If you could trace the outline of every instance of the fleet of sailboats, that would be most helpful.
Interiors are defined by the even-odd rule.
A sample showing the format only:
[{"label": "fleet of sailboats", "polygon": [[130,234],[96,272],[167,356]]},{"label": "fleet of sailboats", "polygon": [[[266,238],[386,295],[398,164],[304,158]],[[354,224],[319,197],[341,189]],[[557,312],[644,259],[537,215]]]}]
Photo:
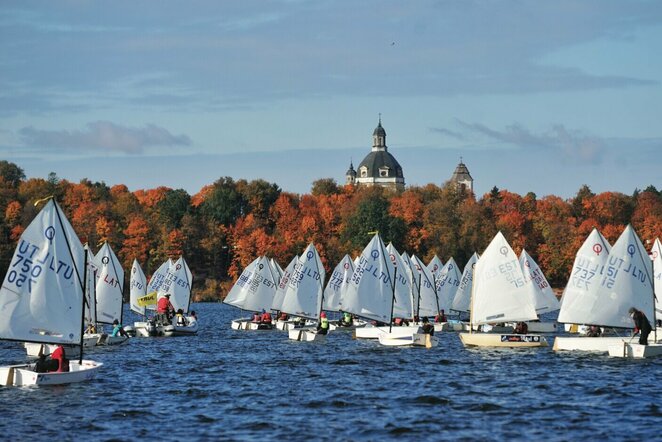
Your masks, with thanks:
[{"label": "fleet of sailboats", "polygon": [[[427,266],[417,256],[398,252],[392,243],[386,246],[377,232],[354,260],[347,254],[338,262],[326,284],[326,270],[313,242],[283,270],[275,259],[261,255],[245,268],[223,301],[251,314],[231,321],[232,330],[272,330],[274,322],[294,341],[324,342],[328,332],[339,329],[336,321],[329,327],[325,314],[352,315],[354,338],[376,339],[382,346],[435,346],[440,342],[433,333],[465,330],[458,320],[452,328],[446,321],[433,327],[427,321],[446,312],[470,315],[470,328],[458,335],[465,347],[547,347],[546,333],[556,333],[556,324],[542,321],[541,315],[559,310],[558,322],[574,327],[587,324],[606,332],[599,336],[557,336],[554,341],[554,351],[586,351],[606,353],[614,357],[641,358],[662,355],[662,343],[657,343],[657,332],[648,345],[638,344],[628,335],[634,324],[628,312],[637,308],[655,325],[662,312],[662,244],[656,238],[649,257],[634,229],[628,225],[612,247],[596,228],[578,250],[569,279],[560,303],[536,261],[523,249],[518,257],[502,233],[498,232],[480,257],[474,252],[462,272],[451,256],[445,264],[435,255]],[[31,355],[42,358],[62,345],[68,357],[79,357],[68,362],[68,371],[41,371],[37,362],[0,367],[0,385],[43,385],[64,384],[92,379],[103,363],[82,358],[86,346],[126,342],[126,337],[113,336],[94,329],[123,323],[124,270],[109,244],[104,242],[96,255],[82,245],[57,203],[51,198],[22,235],[0,291],[0,310],[7,319],[0,322],[0,339],[23,342]],[[165,260],[148,281],[138,261],[134,260],[130,273],[129,308],[143,319],[130,328],[140,336],[194,334],[198,331],[197,317],[190,315],[192,273],[183,257]],[[153,313],[157,302],[167,296],[180,322]],[[518,332],[485,332],[490,326],[516,323]],[[272,322],[272,311],[280,317]]]}]

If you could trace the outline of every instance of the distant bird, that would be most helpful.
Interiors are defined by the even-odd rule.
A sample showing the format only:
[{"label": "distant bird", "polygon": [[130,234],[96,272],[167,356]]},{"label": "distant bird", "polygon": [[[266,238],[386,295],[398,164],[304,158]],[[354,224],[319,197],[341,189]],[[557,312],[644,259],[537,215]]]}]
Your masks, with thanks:
[{"label": "distant bird", "polygon": [[395,42],[393,42],[392,41],[391,46],[394,46],[395,44]]}]

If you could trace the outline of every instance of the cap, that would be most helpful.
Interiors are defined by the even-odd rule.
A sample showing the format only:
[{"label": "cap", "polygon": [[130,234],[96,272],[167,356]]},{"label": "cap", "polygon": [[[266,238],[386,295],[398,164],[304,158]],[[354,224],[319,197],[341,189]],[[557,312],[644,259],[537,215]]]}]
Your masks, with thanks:
[{"label": "cap", "polygon": [[635,308],[633,307],[631,307],[628,312],[629,314],[633,314],[635,312]]},{"label": "cap", "polygon": [[169,298],[171,295],[172,294],[168,294],[164,295],[165,297]]},{"label": "cap", "polygon": [[326,318],[326,314],[325,312],[321,312],[320,315],[321,318]]}]

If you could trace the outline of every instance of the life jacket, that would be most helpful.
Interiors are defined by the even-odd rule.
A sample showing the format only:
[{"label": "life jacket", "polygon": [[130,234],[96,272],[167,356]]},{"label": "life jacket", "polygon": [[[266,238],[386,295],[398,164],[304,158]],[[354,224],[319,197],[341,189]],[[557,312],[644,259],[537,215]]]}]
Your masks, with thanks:
[{"label": "life jacket", "polygon": [[58,346],[51,355],[51,359],[58,361],[58,367],[57,372],[68,372],[69,370],[68,364],[68,360],[66,360],[64,348],[62,346]]},{"label": "life jacket", "polygon": [[350,313],[346,312],[344,312],[343,315],[343,322],[347,324],[351,324],[353,321],[352,315]]},{"label": "life jacket", "polygon": [[258,313],[254,313],[252,321],[255,322],[260,322],[260,315]]},{"label": "life jacket", "polygon": [[178,314],[176,315],[177,317],[176,324],[180,326],[184,326],[186,325],[186,321],[183,315],[182,314]]},{"label": "life jacket", "polygon": [[320,319],[320,325],[321,329],[328,329],[329,327],[329,325],[328,318],[324,317]]},{"label": "life jacket", "polygon": [[262,322],[265,323],[271,323],[272,318],[271,317],[270,313],[266,312],[262,314]]},{"label": "life jacket", "polygon": [[118,336],[116,335],[120,334],[120,329],[121,331],[122,326],[121,324],[117,324],[113,329],[111,336]]}]

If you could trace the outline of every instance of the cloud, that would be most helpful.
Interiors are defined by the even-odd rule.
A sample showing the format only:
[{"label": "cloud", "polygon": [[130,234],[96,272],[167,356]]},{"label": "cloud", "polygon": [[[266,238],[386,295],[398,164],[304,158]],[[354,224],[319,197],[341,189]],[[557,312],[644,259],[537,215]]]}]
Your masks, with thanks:
[{"label": "cloud", "polygon": [[580,160],[588,164],[598,164],[602,162],[607,144],[605,140],[599,137],[586,134],[579,130],[568,129],[562,124],[555,125],[545,132],[536,134],[518,124],[514,124],[507,126],[502,130],[493,129],[478,123],[468,123],[457,119],[457,123],[468,135],[477,134],[489,139],[528,149],[542,149],[552,153],[559,154],[563,160]]},{"label": "cloud", "polygon": [[430,128],[431,131],[434,132],[442,134],[456,139],[463,140],[465,139],[464,135],[456,131],[454,131],[444,128]]},{"label": "cloud", "polygon": [[98,121],[86,124],[86,130],[73,131],[61,130],[63,131],[41,130],[30,127],[22,128],[19,132],[20,138],[24,146],[35,149],[51,150],[55,149],[67,151],[78,151],[99,150],[109,152],[121,152],[131,154],[139,154],[144,152],[146,148],[158,146],[191,146],[191,139],[186,135],[173,135],[167,130],[152,124],[139,128],[122,126],[106,121]]}]

